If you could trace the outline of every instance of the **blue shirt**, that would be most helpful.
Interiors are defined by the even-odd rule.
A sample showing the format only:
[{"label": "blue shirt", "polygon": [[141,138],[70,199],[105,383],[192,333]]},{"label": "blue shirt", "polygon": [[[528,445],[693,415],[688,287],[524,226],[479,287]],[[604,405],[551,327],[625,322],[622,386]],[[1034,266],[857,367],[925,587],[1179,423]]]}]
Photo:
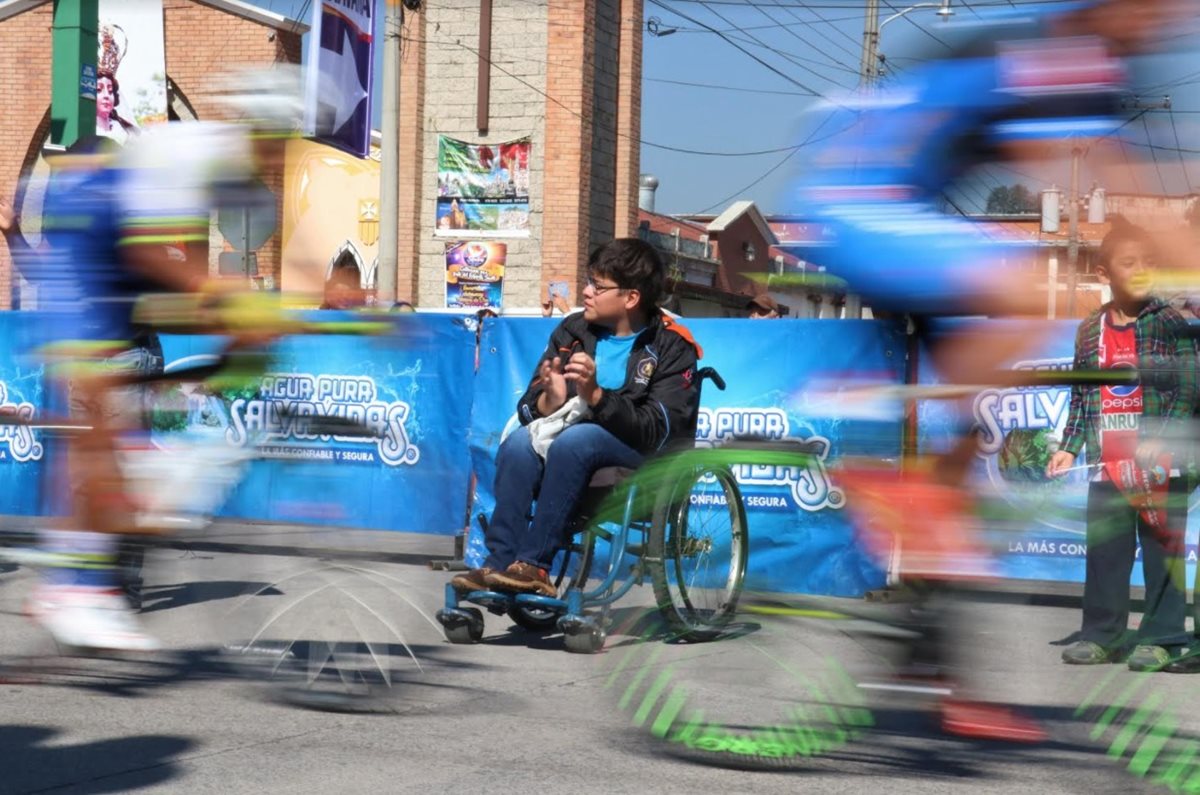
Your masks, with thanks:
[{"label": "blue shirt", "polygon": [[638,334],[621,337],[608,333],[598,336],[595,356],[597,385],[606,390],[616,390],[624,386],[626,378],[628,360]]},{"label": "blue shirt", "polygon": [[154,289],[154,285],[126,269],[118,249],[120,230],[116,224],[115,207],[121,173],[113,167],[76,167],[59,169],[48,182],[42,216],[43,248],[33,253],[25,264],[29,280],[38,286],[39,306],[54,318],[54,338],[62,339],[129,340],[133,335],[132,310],[138,296]]}]

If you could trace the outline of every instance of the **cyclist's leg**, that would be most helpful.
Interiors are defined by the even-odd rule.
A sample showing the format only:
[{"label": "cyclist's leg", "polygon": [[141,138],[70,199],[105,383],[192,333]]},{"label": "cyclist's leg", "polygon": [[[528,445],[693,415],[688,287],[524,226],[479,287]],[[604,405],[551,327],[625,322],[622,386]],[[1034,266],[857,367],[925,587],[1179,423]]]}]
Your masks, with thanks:
[{"label": "cyclist's leg", "polygon": [[48,570],[47,584],[38,591],[31,603],[32,612],[60,643],[70,647],[148,650],[158,645],[136,625],[128,602],[120,592],[117,565],[121,535],[133,530],[134,518],[127,497],[117,455],[117,437],[128,425],[128,411],[122,402],[122,389],[128,381],[130,357],[121,355],[99,363],[78,362],[67,385],[70,416],[91,429],[73,438],[67,446],[68,478],[73,510],[65,527],[43,530],[41,542],[55,562]]}]

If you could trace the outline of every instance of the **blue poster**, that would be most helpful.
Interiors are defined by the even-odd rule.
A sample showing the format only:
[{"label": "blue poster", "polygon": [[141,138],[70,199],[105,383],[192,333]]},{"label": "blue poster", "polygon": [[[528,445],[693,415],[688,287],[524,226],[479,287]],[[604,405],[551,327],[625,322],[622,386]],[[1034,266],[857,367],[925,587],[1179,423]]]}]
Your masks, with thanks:
[{"label": "blue poster", "polygon": [[[866,372],[895,384],[901,382],[904,369],[904,336],[887,325],[867,322],[771,321],[684,319],[706,354],[700,365],[717,368],[729,387],[722,393],[711,383],[704,384],[697,436],[698,444],[718,444],[746,434],[811,442],[823,451],[806,466],[766,467],[746,463],[735,470],[746,506],[750,540],[747,588],[855,596],[884,583],[884,572],[855,542],[843,491],[837,486],[827,466],[846,451],[897,461],[900,450],[900,425],[896,422],[849,421],[819,407],[809,391],[810,386],[832,382],[847,371]],[[485,322],[470,441],[476,482],[473,514],[489,514],[495,502],[491,487],[495,474],[494,455],[504,434],[517,425],[516,408],[557,321],[502,318]],[[477,523],[473,523],[468,549],[468,564],[478,565],[486,553]]]},{"label": "blue poster", "polygon": [[[258,381],[217,391],[198,391],[184,383],[158,395],[154,417],[156,444],[170,446],[173,434],[218,434],[230,447],[258,444],[263,457],[252,462],[221,512],[227,517],[453,535],[463,526],[469,475],[467,432],[473,376],[474,335],[457,316],[397,316],[395,333],[380,337],[291,337],[276,347],[268,375]],[[220,340],[201,337],[167,337],[163,345],[167,370],[189,367],[210,360]],[[340,436],[311,431],[311,424],[331,416],[367,426],[369,436]]]},{"label": "blue poster", "polygon": [[[992,520],[987,525],[990,545],[998,555],[999,576],[1011,579],[1084,582],[1086,548],[1086,506],[1089,480],[1096,472],[1085,465],[1086,451],[1081,451],[1073,471],[1056,480],[1047,480],[1042,473],[1046,461],[1061,441],[1069,413],[1070,388],[1015,387],[985,390],[972,398],[969,417],[958,416],[953,405],[943,401],[922,401],[919,406],[919,448],[926,452],[943,448],[957,430],[972,424],[981,428],[981,441],[972,476],[975,490]],[[1008,328],[1033,340],[1029,349],[1010,365],[1014,370],[1071,370],[1078,321],[1059,321],[1037,326],[1009,323]],[[1200,519],[1195,509],[1200,492],[1193,492],[1189,501],[1188,540],[1189,583],[1192,579],[1197,556],[1196,537]],[[922,384],[938,383],[925,351],[921,353],[918,376]],[[1134,567],[1133,584],[1144,584],[1140,563]],[[999,321],[989,321],[991,334],[1005,328]]]}]

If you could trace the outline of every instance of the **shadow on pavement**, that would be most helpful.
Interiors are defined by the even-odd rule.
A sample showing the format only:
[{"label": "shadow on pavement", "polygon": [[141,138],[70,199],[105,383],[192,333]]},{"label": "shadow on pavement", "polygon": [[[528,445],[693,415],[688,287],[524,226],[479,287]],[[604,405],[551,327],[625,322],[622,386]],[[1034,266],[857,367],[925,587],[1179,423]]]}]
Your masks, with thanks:
[{"label": "shadow on pavement", "polygon": [[144,590],[141,612],[146,613],[172,609],[195,604],[253,595],[258,596],[283,596],[283,592],[265,582],[230,581],[200,581],[167,585],[147,586]]},{"label": "shadow on pavement", "polygon": [[183,737],[163,735],[138,735],[74,744],[62,744],[55,729],[19,725],[0,725],[0,759],[5,760],[0,778],[0,793],[22,793],[71,788],[88,793],[110,793],[163,784],[180,774],[175,758],[193,746],[192,741]]}]

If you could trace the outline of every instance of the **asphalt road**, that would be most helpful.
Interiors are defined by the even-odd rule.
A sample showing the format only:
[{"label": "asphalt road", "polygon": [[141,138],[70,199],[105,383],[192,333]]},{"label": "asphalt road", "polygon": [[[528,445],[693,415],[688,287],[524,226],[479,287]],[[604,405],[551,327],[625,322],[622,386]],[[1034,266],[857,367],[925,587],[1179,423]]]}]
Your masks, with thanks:
[{"label": "asphalt road", "polygon": [[[645,616],[650,588],[639,588],[611,614],[614,629],[604,653],[587,657],[565,653],[558,635],[536,636],[514,629],[506,617],[488,616],[485,642],[470,647],[447,644],[433,620],[448,574],[431,571],[419,561],[449,551],[447,539],[397,535],[356,537],[352,545],[375,560],[321,560],[272,545],[345,546],[345,537],[294,537],[282,529],[225,528],[199,551],[160,549],[150,554],[144,623],[168,648],[142,659],[57,661],[33,658],[53,647],[19,611],[34,574],[10,565],[0,567],[0,637],[4,638],[0,691],[0,793],[197,792],[598,792],[857,792],[884,788],[893,793],[1089,793],[1200,791],[1200,677],[1133,674],[1117,666],[1073,668],[1058,663],[1059,651],[1078,623],[1077,605],[1034,605],[1010,596],[972,605],[964,612],[964,666],[978,695],[1021,703],[1051,736],[1038,745],[970,742],[943,736],[922,699],[843,686],[878,679],[885,642],[795,619],[740,615],[734,639],[704,645],[665,643]],[[847,703],[861,697],[874,728],[808,756],[789,750],[785,772],[759,772],[707,766],[671,754],[633,723],[650,724],[674,691],[687,696],[682,715],[704,709],[707,721],[742,727],[778,723],[801,702]],[[273,687],[261,683],[272,651],[292,643],[298,658],[279,665]],[[348,678],[303,687],[314,659]],[[360,677],[373,683],[369,697],[332,698],[337,692],[365,692]],[[1142,778],[1128,771],[1131,763],[1147,768]]]}]

